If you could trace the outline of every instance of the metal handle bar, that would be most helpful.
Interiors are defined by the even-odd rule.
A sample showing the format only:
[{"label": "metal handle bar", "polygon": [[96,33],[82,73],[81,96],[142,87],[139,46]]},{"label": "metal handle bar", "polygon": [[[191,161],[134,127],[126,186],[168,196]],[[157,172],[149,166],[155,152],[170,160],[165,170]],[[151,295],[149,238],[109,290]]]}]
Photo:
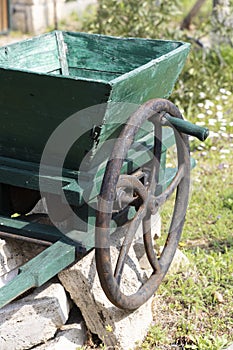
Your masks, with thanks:
[{"label": "metal handle bar", "polygon": [[191,122],[181,119],[173,117],[167,114],[165,114],[162,119],[162,124],[167,126],[171,125],[177,129],[178,131],[189,135],[194,136],[200,140],[200,141],[204,141],[208,136],[209,132],[208,128],[202,127],[191,123]]}]

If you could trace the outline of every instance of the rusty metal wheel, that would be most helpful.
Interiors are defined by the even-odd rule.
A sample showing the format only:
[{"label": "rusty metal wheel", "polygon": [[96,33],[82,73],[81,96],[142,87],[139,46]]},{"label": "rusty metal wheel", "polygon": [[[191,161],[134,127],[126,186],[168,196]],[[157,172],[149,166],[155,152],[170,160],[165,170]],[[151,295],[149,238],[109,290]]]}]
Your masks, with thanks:
[{"label": "rusty metal wheel", "polygon": [[[183,118],[176,106],[169,101],[162,99],[154,99],[143,104],[128,120],[115,144],[111,155],[107,164],[98,201],[98,208],[96,216],[96,231],[95,252],[97,269],[102,288],[110,301],[119,308],[133,310],[139,307],[153,295],[167,272],[176,251],[180,238],[185,218],[188,202],[190,178],[190,162],[188,136],[174,129],[177,152],[177,172],[169,186],[158,195],[156,191],[158,187],[162,141],[162,127],[166,113],[177,118]],[[147,257],[152,269],[152,273],[141,285],[138,290],[131,295],[125,295],[121,285],[123,272],[129,250],[140,223],[142,223],[144,244]],[[122,167],[129,151],[132,146],[138,131],[146,120],[154,124],[154,158],[135,174],[122,174]],[[125,203],[124,209],[134,206],[135,214],[127,224],[127,229],[115,267],[111,258],[110,242],[111,238],[110,228],[116,202],[119,202],[119,196],[121,202]],[[153,246],[153,234],[151,230],[151,215],[157,213],[160,208],[175,191],[175,200],[171,223],[167,234],[162,252],[158,258]]]}]

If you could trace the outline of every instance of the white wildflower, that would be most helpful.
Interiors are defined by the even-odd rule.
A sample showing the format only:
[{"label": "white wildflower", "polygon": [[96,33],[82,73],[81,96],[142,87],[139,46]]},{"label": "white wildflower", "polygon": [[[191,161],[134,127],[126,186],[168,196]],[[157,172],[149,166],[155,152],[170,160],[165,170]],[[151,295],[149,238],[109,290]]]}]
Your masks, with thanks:
[{"label": "white wildflower", "polygon": [[222,88],[220,88],[219,92],[222,94],[226,94],[226,89]]},{"label": "white wildflower", "polygon": [[222,119],[223,117],[223,113],[221,111],[217,111],[216,114],[216,115],[218,119]]},{"label": "white wildflower", "polygon": [[197,115],[197,118],[201,119],[205,118],[205,115],[202,113],[201,113]]},{"label": "white wildflower", "polygon": [[206,96],[207,95],[203,92],[200,92],[199,94],[200,98],[205,98]]},{"label": "white wildflower", "polygon": [[218,95],[214,98],[218,101],[222,100],[220,99],[222,98]]},{"label": "white wildflower", "polygon": [[230,121],[229,126],[233,126],[233,122],[231,122]]},{"label": "white wildflower", "polygon": [[200,108],[203,108],[204,106],[204,104],[203,103],[199,103],[196,105]]},{"label": "white wildflower", "polygon": [[228,138],[229,135],[226,133],[222,132],[221,135],[222,137],[227,138]]},{"label": "white wildflower", "polygon": [[230,96],[232,94],[230,90],[229,92],[227,89],[226,94],[226,95]]},{"label": "white wildflower", "polygon": [[209,138],[217,137],[218,139],[219,135],[219,134],[210,130],[209,133]]},{"label": "white wildflower", "polygon": [[208,121],[208,124],[211,125],[216,125],[214,124],[218,121],[215,119],[210,118]]},{"label": "white wildflower", "polygon": [[207,110],[207,114],[210,115],[214,114],[213,113],[211,110]]},{"label": "white wildflower", "polygon": [[222,149],[221,148],[220,153],[225,154],[229,154],[230,152],[230,150],[228,149]]},{"label": "white wildflower", "polygon": [[223,109],[222,105],[216,105],[217,110],[220,111]]},{"label": "white wildflower", "polygon": [[196,125],[203,126],[205,125],[205,122],[196,122]]},{"label": "white wildflower", "polygon": [[217,149],[217,147],[213,146],[211,148],[212,151],[216,151]]},{"label": "white wildflower", "polygon": [[226,127],[225,126],[221,126],[220,129],[222,131],[226,131]]},{"label": "white wildflower", "polygon": [[206,100],[205,103],[204,107],[206,108],[204,109],[209,109],[209,108],[214,106],[214,103],[212,101],[208,100]]},{"label": "white wildflower", "polygon": [[224,154],[220,156],[221,159],[225,159],[226,157]]}]

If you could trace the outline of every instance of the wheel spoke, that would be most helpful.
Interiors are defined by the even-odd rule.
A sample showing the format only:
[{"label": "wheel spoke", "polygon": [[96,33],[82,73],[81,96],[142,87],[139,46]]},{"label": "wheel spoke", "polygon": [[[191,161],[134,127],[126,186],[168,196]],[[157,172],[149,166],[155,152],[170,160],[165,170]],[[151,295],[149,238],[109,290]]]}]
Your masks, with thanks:
[{"label": "wheel spoke", "polygon": [[161,156],[162,142],[161,144],[162,134],[162,129],[160,123],[158,123],[156,119],[152,121],[154,126],[154,156],[152,160],[150,168],[149,183],[148,191],[152,194],[156,193],[155,192],[156,185],[158,184],[159,178],[160,162]]},{"label": "wheel spoke", "polygon": [[161,269],[161,267],[158,260],[153,247],[153,242],[151,234],[151,215],[148,215],[144,218],[143,223],[143,238],[146,252],[148,260],[154,272],[159,273]]},{"label": "wheel spoke", "polygon": [[120,284],[121,278],[123,271],[124,265],[131,245],[133,241],[135,235],[139,226],[146,214],[146,206],[142,205],[139,209],[136,215],[132,220],[129,226],[129,228],[126,236],[125,237],[121,247],[117,262],[115,269],[114,276],[118,284]]},{"label": "wheel spoke", "polygon": [[164,191],[159,195],[154,198],[154,204],[157,209],[163,205],[170,197],[176,189],[180,183],[183,178],[185,174],[185,168],[184,164],[182,165],[181,165],[170,185],[169,185],[165,191]]}]

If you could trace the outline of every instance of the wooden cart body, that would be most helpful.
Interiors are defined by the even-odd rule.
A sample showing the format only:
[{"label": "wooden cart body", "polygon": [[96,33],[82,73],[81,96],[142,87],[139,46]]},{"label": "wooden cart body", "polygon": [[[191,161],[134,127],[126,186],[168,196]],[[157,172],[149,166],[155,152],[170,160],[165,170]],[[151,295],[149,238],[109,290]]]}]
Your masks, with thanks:
[{"label": "wooden cart body", "polygon": [[[93,167],[91,161],[96,153],[107,140],[117,137],[119,133],[119,125],[124,125],[133,109],[151,99],[158,98],[168,98],[183,67],[191,45],[182,42],[132,38],[120,38],[82,33],[55,31],[0,48],[0,116],[1,120],[0,135],[0,216],[1,230],[3,235],[11,234],[20,237],[53,242],[54,244],[33,260],[24,266],[15,280],[0,290],[0,306],[4,305],[25,290],[36,285],[40,285],[75,260],[75,249],[86,250],[91,249],[91,244],[77,239],[75,244],[59,232],[55,227],[41,224],[30,223],[20,217],[13,219],[9,203],[9,187],[39,191],[39,168],[42,155],[47,142],[51,135],[62,123],[75,114],[77,115],[79,128],[84,128],[85,132],[74,145],[66,158],[63,173],[64,192],[69,203],[75,207],[80,209],[87,226],[81,230],[88,233],[89,221],[95,220],[94,215],[85,205],[83,198],[83,191],[77,180],[84,175],[90,189],[89,198],[92,201],[96,199],[101,182],[106,159],[101,159],[93,176]],[[165,131],[163,138],[163,148],[164,156],[162,164],[163,175],[161,179],[162,187],[166,187],[174,173],[168,169],[165,175],[166,149],[174,143],[170,132]],[[139,134],[138,142],[153,148],[153,135],[146,129]],[[49,174],[47,178],[48,182],[48,191],[58,196],[56,182],[62,180]],[[136,163],[132,162],[130,172],[147,161],[139,150]],[[88,173],[80,169],[80,165],[87,153],[91,153],[92,157],[87,158]],[[101,106],[95,108],[96,114],[92,116],[82,112],[94,106]],[[37,265],[44,266],[38,271]]]}]

